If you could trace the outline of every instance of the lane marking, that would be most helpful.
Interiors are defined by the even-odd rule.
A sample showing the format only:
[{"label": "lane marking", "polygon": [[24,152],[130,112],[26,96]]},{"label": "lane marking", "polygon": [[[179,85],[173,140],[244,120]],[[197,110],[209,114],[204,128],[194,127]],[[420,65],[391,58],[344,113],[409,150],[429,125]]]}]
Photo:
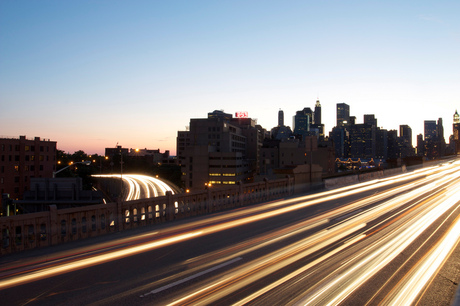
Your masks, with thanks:
[{"label": "lane marking", "polygon": [[173,287],[188,281],[219,269],[238,261],[242,259],[242,257],[238,257],[231,260],[218,265],[190,276],[180,280],[151,291],[142,295],[140,295],[141,299],[143,297],[149,296],[148,295],[157,293]]}]

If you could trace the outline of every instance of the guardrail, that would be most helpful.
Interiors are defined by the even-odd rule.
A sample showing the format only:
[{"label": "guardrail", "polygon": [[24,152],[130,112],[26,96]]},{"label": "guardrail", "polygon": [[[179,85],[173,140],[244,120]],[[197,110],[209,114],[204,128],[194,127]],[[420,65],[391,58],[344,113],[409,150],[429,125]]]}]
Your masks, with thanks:
[{"label": "guardrail", "polygon": [[276,199],[292,195],[294,191],[294,178],[288,177],[283,179],[244,184],[229,187],[213,188],[192,193],[174,194],[167,192],[166,196],[123,202],[93,205],[76,208],[57,209],[56,205],[50,205],[49,211],[0,218],[0,255],[49,246],[106,234],[112,232],[127,230],[133,228],[185,218]]}]

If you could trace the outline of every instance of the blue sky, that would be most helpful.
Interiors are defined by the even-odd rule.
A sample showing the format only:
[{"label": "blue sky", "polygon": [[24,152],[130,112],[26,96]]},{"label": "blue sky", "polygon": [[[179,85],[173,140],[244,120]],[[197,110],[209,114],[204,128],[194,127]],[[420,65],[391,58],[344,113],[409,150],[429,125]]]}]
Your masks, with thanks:
[{"label": "blue sky", "polygon": [[408,124],[413,129],[413,136],[423,132],[423,121],[443,118],[446,141],[452,132],[452,116],[460,104],[460,2],[453,1],[49,1],[0,1],[0,135],[8,137],[37,136],[57,141],[59,149],[72,153],[80,149],[89,154],[103,153],[105,147],[113,147],[118,143],[124,147],[169,150],[174,154],[177,131],[185,129],[191,118],[205,118],[208,112],[218,109],[230,113],[245,111],[267,130],[277,125],[278,109],[284,110],[285,123],[292,126],[292,115],[305,107],[313,108],[317,98],[321,100],[323,121],[328,133],[335,124],[336,104],[344,102],[350,105],[351,114],[361,123],[365,114],[375,114],[380,127],[397,130],[400,124]]}]

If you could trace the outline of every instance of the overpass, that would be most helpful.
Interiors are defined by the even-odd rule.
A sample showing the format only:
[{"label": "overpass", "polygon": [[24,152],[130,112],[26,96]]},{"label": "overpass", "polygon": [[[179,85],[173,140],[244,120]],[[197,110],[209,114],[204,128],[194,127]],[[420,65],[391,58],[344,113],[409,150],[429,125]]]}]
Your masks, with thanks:
[{"label": "overpass", "polygon": [[[372,180],[298,197],[289,197],[203,216],[131,231],[131,235],[109,236],[82,247],[66,245],[57,253],[28,256],[16,262],[13,257],[4,257],[0,262],[0,289],[6,303],[17,297],[19,302],[57,303],[70,300],[82,304],[90,303],[107,304],[115,303],[144,304],[231,304],[242,305],[248,303],[265,304],[385,304],[406,305],[415,303],[428,304],[427,291],[437,283],[437,275],[459,241],[460,229],[459,213],[460,207],[460,163],[454,161],[437,166],[429,167],[391,177]],[[170,211],[172,216],[182,215],[179,204],[177,210]],[[258,193],[266,197],[270,188]],[[438,295],[436,302],[445,297]]]}]

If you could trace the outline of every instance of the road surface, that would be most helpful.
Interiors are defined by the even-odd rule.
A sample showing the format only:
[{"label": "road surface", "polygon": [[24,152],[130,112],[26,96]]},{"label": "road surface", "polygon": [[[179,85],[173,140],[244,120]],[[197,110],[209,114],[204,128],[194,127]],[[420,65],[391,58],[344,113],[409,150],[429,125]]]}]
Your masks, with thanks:
[{"label": "road surface", "polygon": [[[385,179],[377,180],[289,199],[284,199],[206,216],[165,224],[127,233],[121,233],[88,241],[8,256],[0,260],[0,294],[5,305],[87,305],[111,305],[115,304],[144,305],[339,305],[409,305],[426,301],[430,286],[441,268],[460,240],[460,163],[453,162]],[[442,297],[447,305],[452,297],[439,296],[439,305]]]}]

